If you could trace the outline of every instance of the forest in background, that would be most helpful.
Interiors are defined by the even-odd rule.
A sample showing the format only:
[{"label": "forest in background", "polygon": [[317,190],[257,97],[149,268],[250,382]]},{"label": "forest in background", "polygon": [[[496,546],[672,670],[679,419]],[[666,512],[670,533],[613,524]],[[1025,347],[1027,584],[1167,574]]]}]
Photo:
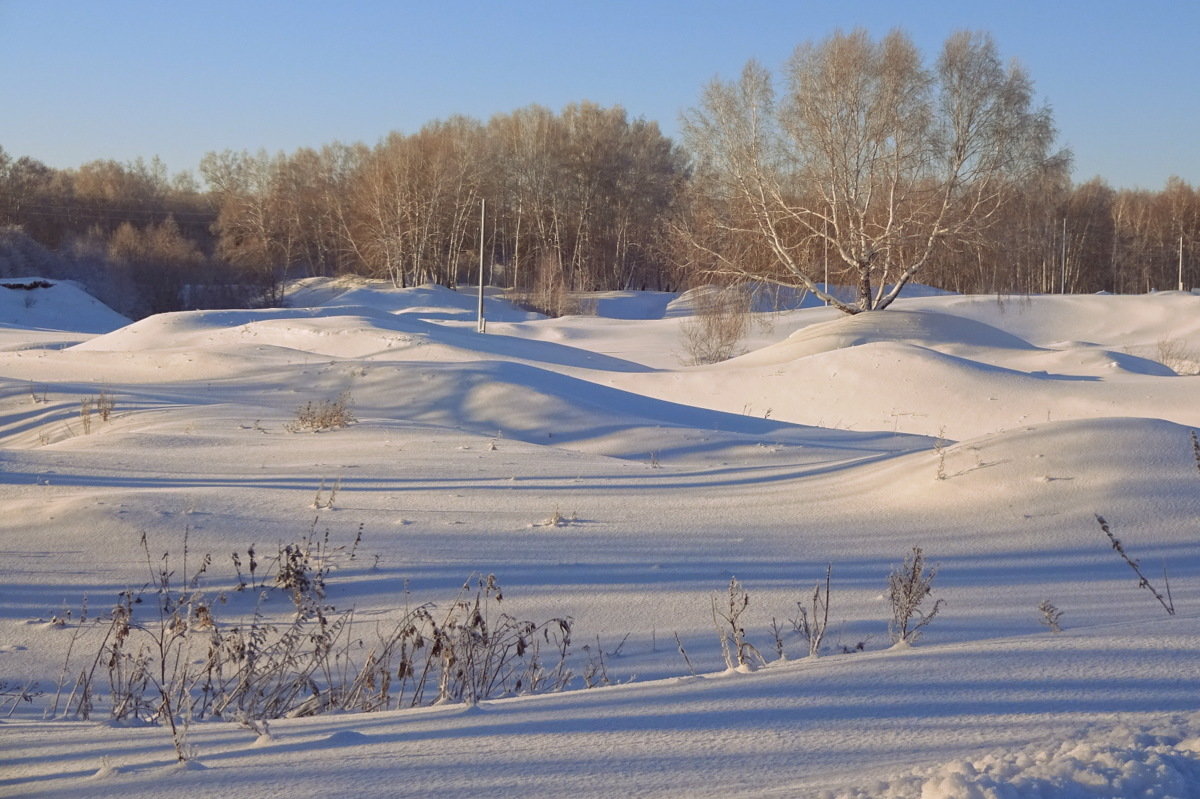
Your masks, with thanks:
[{"label": "forest in background", "polygon": [[[512,290],[538,311],[570,313],[569,291],[684,288],[711,279],[683,230],[696,230],[719,201],[703,184],[688,150],[662,134],[656,123],[629,117],[623,109],[583,102],[555,112],[535,105],[480,121],[462,116],[430,123],[413,134],[391,133],[374,145],[332,143],[288,153],[212,152],[203,157],[197,174],[169,174],[161,161],[94,161],[72,169],[58,169],[0,150],[0,270],[5,278],[30,275],[79,281],[112,308],[134,318],[172,310],[273,304],[287,279],[348,274],[387,279],[399,286],[435,282],[450,286],[477,282],[481,248],[487,283]],[[961,293],[1142,292],[1177,288],[1181,260],[1186,287],[1193,285],[1200,226],[1200,193],[1184,180],[1173,178],[1159,191],[1115,189],[1100,178],[1073,184],[1066,166],[1011,198],[987,234],[965,246],[944,247],[920,273],[919,282]],[[714,243],[745,263],[773,257],[759,242],[733,240]],[[830,282],[844,279],[843,267],[830,261]],[[828,255],[816,247],[807,257],[819,265]]]}]

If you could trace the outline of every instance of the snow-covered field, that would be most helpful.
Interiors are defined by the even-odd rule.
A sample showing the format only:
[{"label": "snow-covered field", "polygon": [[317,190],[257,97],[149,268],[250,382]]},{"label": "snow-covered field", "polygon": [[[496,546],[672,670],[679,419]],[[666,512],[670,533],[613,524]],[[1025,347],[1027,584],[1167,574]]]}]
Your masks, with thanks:
[{"label": "snow-covered field", "polygon": [[[714,366],[684,366],[685,296],[617,292],[589,298],[596,315],[547,320],[489,299],[487,334],[475,332],[475,296],[432,287],[396,291],[383,284],[317,279],[295,285],[288,309],[167,314],[128,324],[67,283],[33,290],[0,288],[0,672],[9,694],[37,682],[36,698],[0,697],[0,796],[185,797],[463,796],[1200,797],[1200,467],[1192,443],[1200,409],[1200,296],[913,297],[885,312],[845,318],[822,307],[757,315],[740,357]],[[214,557],[199,587],[231,600],[212,611],[222,626],[245,621],[230,553],[276,548],[324,530],[339,547],[362,535],[353,560],[342,550],[327,581],[327,601],[375,628],[416,602],[450,603],[472,574],[495,574],[508,612],[522,619],[571,618],[573,634],[569,690],[365,714],[334,714],[271,720],[269,738],[231,721],[193,721],[186,731],[191,761],[180,765],[165,727],[109,724],[102,696],[90,722],[49,712],[96,657],[111,607],[149,579],[142,535],[153,558]],[[886,577],[917,545],[938,568],[932,597],[945,603],[913,647],[891,647]],[[711,604],[734,577],[752,598],[741,622],[767,665],[727,671]],[[830,631],[816,659],[789,623],[831,565]],[[321,433],[292,432],[301,405],[347,396],[357,423]],[[1160,594],[1170,585],[1171,617],[1111,546],[1095,516],[1101,514]],[[608,684],[585,690],[582,675],[601,651]],[[1050,633],[1036,607],[1046,599],[1062,611],[1062,632]],[[111,413],[81,413],[86,398],[111,401]],[[783,659],[776,656],[771,619],[785,627]]]}]

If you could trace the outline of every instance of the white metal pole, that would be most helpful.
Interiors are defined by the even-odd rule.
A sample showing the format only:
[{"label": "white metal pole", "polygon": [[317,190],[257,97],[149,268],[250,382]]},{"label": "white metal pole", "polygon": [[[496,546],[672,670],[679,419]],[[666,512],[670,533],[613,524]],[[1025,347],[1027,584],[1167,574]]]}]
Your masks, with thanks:
[{"label": "white metal pole", "polygon": [[1062,227],[1062,248],[1061,269],[1060,294],[1065,294],[1066,282],[1067,258],[1066,251],[1067,253],[1066,225],[1067,221],[1064,215]]},{"label": "white metal pole", "polygon": [[1179,239],[1178,262],[1178,291],[1184,291],[1183,268],[1183,236],[1181,235]]},{"label": "white metal pole", "polygon": [[484,315],[484,243],[486,198],[481,198],[480,226],[479,237],[479,259],[477,321],[477,332],[482,333],[486,332],[486,321]]},{"label": "white metal pole", "polygon": [[[824,264],[824,282],[823,289],[827,296],[829,292],[829,274],[828,251],[828,236],[827,229],[829,220],[825,219],[823,225]],[[829,306],[829,299],[825,298],[825,305]]]}]

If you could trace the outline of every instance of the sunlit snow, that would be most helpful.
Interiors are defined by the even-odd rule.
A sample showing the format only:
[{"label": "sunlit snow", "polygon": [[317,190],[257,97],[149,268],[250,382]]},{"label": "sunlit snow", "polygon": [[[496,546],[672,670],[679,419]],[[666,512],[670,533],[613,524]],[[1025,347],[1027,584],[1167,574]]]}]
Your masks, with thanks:
[{"label": "sunlit snow", "polygon": [[[818,305],[756,313],[736,359],[690,367],[680,330],[692,307],[675,294],[620,292],[585,297],[590,314],[549,320],[488,296],[486,334],[475,332],[475,294],[430,286],[400,290],[375,281],[312,279],[294,285],[286,309],[163,313],[131,324],[69,284],[0,292],[0,680],[9,692],[37,683],[33,702],[0,695],[0,795],[62,797],[635,797],[1200,797],[1200,465],[1192,436],[1200,421],[1200,296],[1175,291],[1143,296],[964,297],[926,292],[883,312],[846,317]],[[229,721],[196,721],[187,732],[194,759],[180,767],[167,730],[51,716],[65,661],[85,599],[90,618],[105,617],[121,591],[147,583],[143,532],[152,552],[214,558],[204,582],[215,593],[233,591],[232,551],[291,542],[313,528],[349,543],[361,527],[360,557],[336,563],[327,599],[375,625],[409,602],[449,602],[471,574],[495,574],[509,611],[523,618],[571,617],[575,673],[602,650],[610,685],[490,699],[479,704],[271,720],[269,737]],[[916,545],[939,567],[933,595],[946,603],[912,648],[891,648],[886,575]],[[744,674],[725,670],[711,604],[735,576],[752,598],[742,623],[766,663]],[[831,626],[821,657],[813,659],[789,622],[831,565]],[[300,405],[346,395],[357,422],[321,433],[289,432]],[[1176,615],[1168,616],[1098,527],[1101,514],[1158,589],[1168,584]],[[114,404],[110,419],[82,418],[81,402],[104,395]],[[1036,607],[1046,599],[1062,610],[1062,633],[1049,632]],[[213,612],[224,621],[248,610],[233,600]],[[782,660],[770,635],[772,619],[786,629]]]}]

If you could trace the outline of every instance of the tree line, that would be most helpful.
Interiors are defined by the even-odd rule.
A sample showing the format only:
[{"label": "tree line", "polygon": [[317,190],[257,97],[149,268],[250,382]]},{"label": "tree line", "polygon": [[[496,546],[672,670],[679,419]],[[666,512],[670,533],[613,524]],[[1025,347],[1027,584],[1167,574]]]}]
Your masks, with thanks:
[{"label": "tree line", "polygon": [[557,313],[567,291],[633,287],[668,289],[678,280],[670,252],[670,219],[687,182],[687,161],[680,147],[662,134],[655,123],[629,118],[623,109],[580,102],[555,113],[536,105],[493,117],[486,124],[464,117],[430,123],[414,134],[391,133],[373,147],[337,143],[285,153],[211,152],[199,164],[204,191],[189,174],[168,177],[161,163],[97,161],[74,170],[54,170],[28,158],[12,158],[0,150],[0,222],[77,264],[82,256],[101,257],[115,273],[131,273],[152,297],[141,302],[143,312],[157,312],[204,300],[202,274],[221,272],[226,283],[250,287],[268,303],[278,301],[280,286],[289,278],[351,274],[387,279],[401,287],[433,282],[449,286],[478,280],[481,249],[488,282],[521,292]]},{"label": "tree line", "polygon": [[132,316],[189,308],[276,302],[286,279],[351,274],[387,279],[398,285],[476,283],[482,260],[487,283],[509,289],[548,314],[567,312],[569,291],[679,288],[704,282],[769,281],[824,292],[848,313],[886,306],[909,279],[961,293],[1137,292],[1176,288],[1181,278],[1190,288],[1200,230],[1200,192],[1176,177],[1160,191],[1114,189],[1099,178],[1072,185],[1068,152],[1054,149],[1051,111],[1032,103],[1032,81],[1017,67],[1004,65],[986,34],[956,34],[929,67],[903,32],[876,41],[856,30],[801,45],[779,78],[752,62],[737,80],[712,82],[685,119],[683,144],[674,143],[654,122],[629,118],[624,109],[577,102],[556,112],[534,105],[481,121],[462,116],[430,123],[413,134],[393,132],[374,145],[333,143],[288,153],[211,152],[202,158],[198,174],[169,175],[160,161],[93,161],[75,169],[57,169],[0,150],[0,268],[9,276],[36,268],[42,276],[78,278],[111,306]]},{"label": "tree line", "polygon": [[582,103],[566,106],[559,115],[537,105],[492,117],[486,124],[464,117],[430,123],[414,134],[391,133],[374,147],[338,144],[275,155],[228,152],[206,154],[200,166],[216,211],[217,254],[234,264],[287,277],[350,273],[389,279],[399,287],[434,281],[449,286],[476,279],[481,248],[489,282],[524,291],[549,281],[577,291],[641,285],[662,288],[669,282],[668,221],[688,176],[684,154],[650,122],[629,119],[623,109]]},{"label": "tree line", "polygon": [[1098,177],[1073,186],[1061,178],[1048,187],[1029,187],[1005,210],[991,234],[967,253],[943,252],[930,265],[925,282],[941,288],[964,293],[1022,294],[1107,292],[1129,294],[1181,288],[1190,289],[1200,284],[1200,190],[1180,178],[1171,177],[1162,190],[1115,189]]}]

